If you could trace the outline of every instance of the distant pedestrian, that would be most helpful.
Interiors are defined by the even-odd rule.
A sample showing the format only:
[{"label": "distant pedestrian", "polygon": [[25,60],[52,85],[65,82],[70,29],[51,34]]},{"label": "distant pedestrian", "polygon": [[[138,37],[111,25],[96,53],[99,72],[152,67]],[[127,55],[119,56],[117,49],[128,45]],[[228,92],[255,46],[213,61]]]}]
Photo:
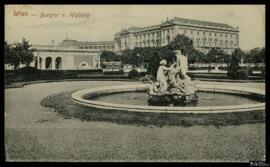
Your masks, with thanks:
[{"label": "distant pedestrian", "polygon": [[210,64],[208,67],[208,73],[212,72],[212,68]]}]

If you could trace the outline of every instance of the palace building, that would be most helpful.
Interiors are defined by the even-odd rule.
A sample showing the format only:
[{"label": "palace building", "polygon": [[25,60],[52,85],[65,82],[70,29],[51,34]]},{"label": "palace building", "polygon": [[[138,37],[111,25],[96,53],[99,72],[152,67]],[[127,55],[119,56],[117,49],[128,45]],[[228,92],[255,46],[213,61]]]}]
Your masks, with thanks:
[{"label": "palace building", "polygon": [[93,69],[100,68],[100,59],[101,51],[104,50],[116,52],[120,52],[127,49],[133,49],[136,47],[158,47],[167,45],[171,41],[179,34],[184,34],[193,40],[194,46],[197,50],[207,53],[212,48],[219,48],[230,54],[237,48],[239,47],[239,27],[233,27],[227,24],[180,18],[176,17],[172,19],[168,19],[160,24],[146,27],[131,27],[127,29],[124,29],[114,35],[114,41],[85,42],[69,39],[68,37],[59,44],[55,46],[53,40],[51,45],[32,45],[36,49],[35,56],[35,60],[31,65],[41,69],[49,70],[52,69],[74,70],[85,69]]},{"label": "palace building", "polygon": [[200,51],[206,53],[212,48],[220,48],[226,52],[226,53],[231,54],[233,50],[239,47],[239,27],[233,27],[227,24],[196,20],[190,19],[185,19],[176,17],[172,19],[168,19],[160,24],[146,27],[132,27],[123,30],[115,35],[115,49],[118,50],[132,49],[136,47],[155,47],[164,46],[174,39],[175,36],[179,34],[183,34],[187,36],[192,39],[194,43],[194,47]]}]

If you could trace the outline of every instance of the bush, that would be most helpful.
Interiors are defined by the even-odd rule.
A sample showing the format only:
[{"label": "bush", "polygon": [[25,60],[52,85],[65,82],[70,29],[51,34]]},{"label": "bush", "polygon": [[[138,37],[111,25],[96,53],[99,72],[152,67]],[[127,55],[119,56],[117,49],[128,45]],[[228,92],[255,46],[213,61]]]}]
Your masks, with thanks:
[{"label": "bush", "polygon": [[252,69],[248,69],[247,72],[248,75],[251,76],[253,75],[253,70]]},{"label": "bush", "polygon": [[230,79],[235,79],[244,80],[248,79],[248,72],[245,70],[238,70],[235,72],[228,72],[227,74]]},{"label": "bush", "polygon": [[16,69],[14,75],[14,79],[15,83],[17,81],[28,81],[37,80],[39,78],[40,74],[40,70],[39,70],[34,67],[24,67],[22,68],[21,68],[17,70]]},{"label": "bush", "polygon": [[[194,67],[188,67],[189,70],[208,70],[210,68],[208,67],[196,67],[192,66]],[[212,66],[211,65],[211,70],[214,70],[216,68]]]},{"label": "bush", "polygon": [[120,69],[122,70],[116,71],[106,71],[102,73],[105,75],[124,75],[124,70]]},{"label": "bush", "polygon": [[24,67],[17,70],[15,70],[15,74],[18,75],[25,74],[30,75],[39,74],[40,72],[41,71],[35,68],[36,67],[32,67],[28,66],[30,67]]},{"label": "bush", "polygon": [[61,70],[46,70],[42,71],[42,72],[40,76],[40,79],[43,80],[57,79],[61,79],[64,78],[64,72]]},{"label": "bush", "polygon": [[261,75],[264,79],[265,77],[265,68],[262,68],[261,71]]},{"label": "bush", "polygon": [[11,84],[14,79],[14,75],[16,74],[13,73],[5,73],[5,85]]},{"label": "bush", "polygon": [[140,73],[135,69],[133,69],[128,73],[128,77],[131,79],[136,79],[141,77]]},{"label": "bush", "polygon": [[140,72],[140,74],[139,72],[140,76],[146,76],[147,74],[147,72]]}]

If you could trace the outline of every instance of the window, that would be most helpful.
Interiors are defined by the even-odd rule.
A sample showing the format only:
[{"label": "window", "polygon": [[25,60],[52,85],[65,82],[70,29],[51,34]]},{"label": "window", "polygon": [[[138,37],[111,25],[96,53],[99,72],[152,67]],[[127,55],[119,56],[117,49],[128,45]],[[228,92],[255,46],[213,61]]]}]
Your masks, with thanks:
[{"label": "window", "polygon": [[209,32],[209,36],[211,36],[211,32]]},{"label": "window", "polygon": [[217,34],[218,33],[213,34],[216,36]]},{"label": "window", "polygon": [[197,31],[197,35],[199,35],[199,31]]},{"label": "window", "polygon": [[203,35],[205,35],[205,31],[203,31]]},{"label": "window", "polygon": [[191,31],[190,31],[192,35],[193,33],[192,29]]}]

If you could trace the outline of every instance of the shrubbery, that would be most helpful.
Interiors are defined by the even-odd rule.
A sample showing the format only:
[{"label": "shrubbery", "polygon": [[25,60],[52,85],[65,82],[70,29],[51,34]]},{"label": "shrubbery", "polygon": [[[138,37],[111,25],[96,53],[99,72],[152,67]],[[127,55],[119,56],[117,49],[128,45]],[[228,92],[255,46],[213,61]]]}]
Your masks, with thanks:
[{"label": "shrubbery", "polygon": [[248,72],[245,70],[239,70],[232,72],[232,70],[229,74],[229,71],[227,74],[230,79],[235,79],[244,80],[248,79]]},{"label": "shrubbery", "polygon": [[140,72],[140,74],[139,72],[140,76],[146,76],[147,74],[147,72]]},{"label": "shrubbery", "polygon": [[141,77],[140,73],[135,69],[133,69],[128,73],[128,77],[131,79],[137,79]]},{"label": "shrubbery", "polygon": [[262,68],[261,73],[261,75],[264,79],[265,77],[265,68]]},{"label": "shrubbery", "polygon": [[24,67],[14,71],[6,70],[5,71],[5,84],[9,84],[13,82],[36,81],[34,80],[49,80],[66,79],[70,79],[77,78],[78,74],[102,74],[102,69],[80,70],[40,70],[33,67]]},{"label": "shrubbery", "polygon": [[118,71],[106,71],[102,73],[105,75],[124,75],[124,71],[122,69]]},{"label": "shrubbery", "polygon": [[[33,67],[28,66],[30,67],[24,67],[17,70],[15,70],[14,77],[14,79],[21,81],[26,81],[37,80],[39,78],[40,74],[40,70],[37,69]],[[15,77],[16,75],[16,79]]]},{"label": "shrubbery", "polygon": [[35,68],[36,67],[32,67],[28,66],[30,67],[24,67],[17,70],[15,70],[15,74],[17,75],[24,74],[31,74],[31,75],[35,74],[39,74],[40,72],[41,71]]}]

